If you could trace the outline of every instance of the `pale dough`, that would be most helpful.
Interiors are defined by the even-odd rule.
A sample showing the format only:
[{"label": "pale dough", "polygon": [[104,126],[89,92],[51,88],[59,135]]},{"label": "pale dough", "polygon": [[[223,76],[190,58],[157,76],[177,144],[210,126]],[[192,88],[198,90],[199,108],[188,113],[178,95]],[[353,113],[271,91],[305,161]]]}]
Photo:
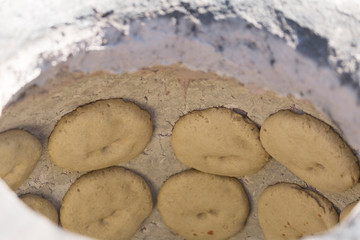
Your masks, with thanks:
[{"label": "pale dough", "polygon": [[343,221],[350,213],[355,206],[356,206],[359,201],[354,201],[356,202],[353,202],[348,205],[341,211],[340,216],[340,221]]},{"label": "pale dough", "polygon": [[33,210],[43,215],[53,222],[54,222],[57,226],[59,222],[59,218],[58,213],[54,205],[48,200],[34,194],[26,194],[19,197],[23,202]]},{"label": "pale dough", "polygon": [[260,131],[260,138],[263,145],[267,152],[275,159],[284,165],[297,176],[312,186],[321,191],[336,192],[342,192],[354,186],[357,182],[359,178],[359,170],[358,161],[350,148],[330,126],[319,120],[305,113],[300,114],[287,110],[283,110],[272,115],[265,120]]},{"label": "pale dough", "polygon": [[204,173],[194,170],[189,170],[172,176],[161,186],[158,196],[158,202],[157,207],[161,215],[163,222],[174,231],[183,237],[190,240],[201,239],[226,239],[234,235],[242,229],[249,213],[249,204],[247,196],[240,182],[235,178],[220,176]]},{"label": "pale dough", "polygon": [[267,240],[278,240],[297,239],[304,236],[316,234],[328,229],[337,224],[338,220],[338,214],[330,201],[316,193],[312,191],[304,189],[295,184],[285,183],[280,183],[269,187],[262,193],[258,201],[258,217],[260,225]]},{"label": "pale dough", "polygon": [[236,177],[248,175],[255,173],[265,165],[269,159],[269,155],[264,150],[259,139],[259,129],[249,118],[226,108],[210,108],[205,110],[193,111],[182,117],[177,121],[172,132],[172,145],[177,158],[186,165],[201,171],[214,174],[228,176],[236,176]]},{"label": "pale dough", "polygon": [[62,117],[55,127],[49,139],[48,149],[51,159],[59,166],[69,170],[82,171],[88,171],[107,167],[131,160],[137,156],[144,150],[152,135],[152,123],[150,115],[147,111],[141,109],[135,104],[131,102],[126,102],[120,99],[109,99],[94,102],[80,107]]},{"label": "pale dough", "polygon": [[63,198],[62,205],[60,211],[60,220],[64,229],[99,239],[110,240],[122,240],[129,239],[140,227],[142,223],[151,213],[153,206],[152,198],[150,190],[145,181],[138,175],[129,170],[119,167],[112,167],[104,169],[93,171],[82,176],[73,184]]},{"label": "pale dough", "polygon": [[21,186],[30,175],[34,169],[41,155],[42,150],[42,146],[38,139],[33,136],[29,133],[23,130],[17,129],[13,129],[0,133],[0,177],[14,190]]}]

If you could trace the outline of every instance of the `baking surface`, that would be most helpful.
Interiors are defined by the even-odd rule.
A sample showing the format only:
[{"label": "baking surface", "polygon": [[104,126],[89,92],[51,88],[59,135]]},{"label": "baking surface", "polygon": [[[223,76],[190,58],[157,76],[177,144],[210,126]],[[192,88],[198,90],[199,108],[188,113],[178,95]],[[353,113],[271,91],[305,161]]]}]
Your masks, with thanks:
[{"label": "baking surface", "polygon": [[[56,166],[50,159],[46,150],[48,137],[56,123],[63,115],[86,103],[101,99],[118,98],[134,102],[151,113],[154,132],[149,144],[139,156],[129,162],[120,165],[139,173],[149,183],[156,204],[156,195],[163,182],[170,176],[188,168],[176,159],[170,141],[172,127],[179,117],[195,109],[203,109],[215,106],[222,106],[246,111],[249,118],[261,125],[267,116],[281,109],[300,109],[330,124],[330,119],[316,111],[309,102],[297,100],[290,96],[286,97],[281,97],[272,92],[251,86],[244,86],[234,79],[222,77],[215,74],[189,70],[176,65],[166,67],[160,66],[140,70],[136,73],[117,75],[101,72],[86,74],[78,72],[72,73],[63,68],[59,68],[55,75],[47,80],[44,86],[30,85],[20,94],[18,99],[4,108],[0,121],[0,131],[15,128],[23,128],[36,136],[44,146],[42,156],[30,178],[17,190],[17,194],[32,193],[39,194],[50,200],[59,208],[63,197],[69,187],[83,172],[71,172]],[[278,162],[271,160],[265,167],[255,174],[240,178],[247,192],[251,206],[251,211],[243,230],[231,239],[264,239],[256,215],[256,201],[263,190],[269,185],[284,181],[308,186]],[[132,239],[183,239],[170,231],[161,221],[158,212],[154,206],[153,212],[136,234]],[[332,193],[321,193],[333,202],[337,209],[342,209],[349,203],[356,200],[360,193],[360,184],[342,194]]]}]

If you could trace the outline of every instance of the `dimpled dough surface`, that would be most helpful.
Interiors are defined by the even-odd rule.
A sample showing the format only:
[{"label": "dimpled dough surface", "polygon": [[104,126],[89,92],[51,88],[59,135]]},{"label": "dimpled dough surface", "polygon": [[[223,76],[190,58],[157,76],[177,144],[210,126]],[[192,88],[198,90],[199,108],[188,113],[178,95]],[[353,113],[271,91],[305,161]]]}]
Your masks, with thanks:
[{"label": "dimpled dough surface", "polygon": [[53,161],[59,166],[70,170],[83,171],[93,170],[107,167],[131,160],[141,153],[151,138],[152,130],[152,125],[149,113],[141,109],[133,103],[124,101],[120,99],[110,99],[97,101],[80,107],[66,115],[58,122],[49,139],[48,151]]},{"label": "dimpled dough surface", "polygon": [[36,195],[32,194],[26,194],[21,196],[20,195],[20,199],[28,206],[35,211],[43,215],[53,222],[57,225],[59,221],[59,218],[58,213],[54,205],[48,200]]},{"label": "dimpled dough surface", "polygon": [[60,218],[62,226],[68,230],[99,239],[110,240],[121,240],[129,239],[140,227],[145,218],[149,216],[152,210],[153,204],[150,190],[145,181],[138,175],[130,171],[120,167],[113,167],[105,169],[97,170],[86,174],[80,177],[70,188],[64,197],[60,211]]},{"label": "dimpled dough surface", "polygon": [[260,133],[261,142],[268,153],[274,158],[285,166],[296,175],[312,186],[321,191],[338,192],[344,191],[354,186],[357,182],[359,178],[359,168],[357,159],[351,149],[331,127],[323,122],[305,113],[301,114],[286,110],[277,112],[266,119],[261,128]]},{"label": "dimpled dough surface", "polygon": [[172,145],[177,158],[186,165],[201,171],[214,174],[228,176],[243,176],[253,174],[263,167],[270,157],[263,148],[259,139],[259,129],[249,118],[226,108],[211,108],[206,110],[194,111],[180,118],[175,125],[172,134]]},{"label": "dimpled dough surface", "polygon": [[249,205],[247,196],[240,182],[234,178],[220,176],[204,173],[194,170],[189,170],[170,177],[161,188],[158,197],[158,203],[157,207],[159,210],[164,223],[180,235],[190,240],[201,239],[218,239],[216,240],[227,239],[234,235],[242,229],[249,212]]},{"label": "dimpled dough surface", "polygon": [[312,191],[304,189],[295,184],[284,183],[280,183],[269,187],[262,193],[258,201],[258,216],[260,225],[267,240],[284,240],[297,239],[301,237],[321,232],[334,226],[338,221],[338,214],[330,201],[316,193]]},{"label": "dimpled dough surface", "polygon": [[33,136],[27,132],[23,130],[17,129],[13,129],[2,133],[0,133],[0,177],[14,190],[21,186],[29,176],[32,172],[36,165],[41,155],[42,149],[41,143]]}]

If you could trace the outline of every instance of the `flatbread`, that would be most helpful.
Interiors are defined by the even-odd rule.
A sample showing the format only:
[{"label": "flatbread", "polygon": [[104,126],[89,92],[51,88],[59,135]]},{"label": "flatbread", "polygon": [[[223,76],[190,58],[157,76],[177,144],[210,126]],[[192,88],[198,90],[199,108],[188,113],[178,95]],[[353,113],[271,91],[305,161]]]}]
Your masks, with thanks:
[{"label": "flatbread", "polygon": [[161,215],[163,222],[175,232],[185,238],[190,240],[197,239],[226,239],[234,235],[242,229],[249,213],[249,203],[245,192],[240,182],[235,178],[219,176],[200,172],[195,170],[189,170],[170,177],[161,187],[158,196],[158,202],[157,207]]},{"label": "flatbread", "polygon": [[323,122],[305,113],[299,114],[288,110],[284,110],[276,113],[267,118],[262,125],[260,132],[260,138],[263,145],[267,152],[275,159],[284,165],[296,175],[310,185],[321,191],[336,192],[342,192],[354,186],[358,181],[360,172],[357,159],[350,148],[330,126]]},{"label": "flatbread", "polygon": [[94,171],[81,176],[70,188],[63,198],[60,214],[61,223],[64,229],[99,239],[110,240],[115,240],[129,239],[140,227],[143,221],[150,215],[153,205],[151,193],[149,188],[145,181],[138,175],[129,170],[119,167],[113,167]]},{"label": "flatbread", "polygon": [[0,177],[14,190],[21,186],[30,175],[33,171],[41,155],[42,150],[42,146],[38,139],[33,136],[29,133],[23,130],[17,129],[13,129],[0,133]]},{"label": "flatbread", "polygon": [[239,177],[255,173],[265,165],[269,159],[269,155],[264,150],[259,139],[259,128],[248,118],[227,108],[211,108],[204,110],[194,111],[180,118],[176,123],[172,132],[172,146],[177,158],[184,164],[200,171],[219,175]]},{"label": "flatbread", "polygon": [[269,187],[262,193],[258,201],[258,217],[260,225],[267,240],[278,240],[297,239],[306,236],[322,232],[332,227],[338,223],[338,214],[330,201],[316,193],[312,191],[304,189],[295,184],[285,183],[280,183]]},{"label": "flatbread", "polygon": [[137,156],[143,151],[150,139],[152,134],[152,121],[148,112],[139,108],[136,104],[118,99],[109,99],[107,100],[100,100],[80,107],[62,117],[55,127],[49,139],[48,149],[51,159],[59,166],[66,169],[76,171],[88,171],[107,167],[131,160]]},{"label": "flatbread", "polygon": [[51,221],[58,225],[59,222],[59,218],[58,213],[54,205],[48,200],[34,194],[25,194],[19,197],[27,206],[28,206],[33,210],[45,216],[46,217]]},{"label": "flatbread", "polygon": [[340,222],[344,220],[350,213],[355,206],[356,206],[359,201],[360,200],[353,202],[348,205],[341,211],[340,216]]}]

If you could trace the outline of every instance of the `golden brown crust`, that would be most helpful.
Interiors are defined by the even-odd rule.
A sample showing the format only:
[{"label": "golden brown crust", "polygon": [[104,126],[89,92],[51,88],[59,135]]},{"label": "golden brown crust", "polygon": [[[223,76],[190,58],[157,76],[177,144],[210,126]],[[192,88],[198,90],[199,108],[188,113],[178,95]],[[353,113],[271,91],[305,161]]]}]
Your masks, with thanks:
[{"label": "golden brown crust", "polygon": [[249,203],[245,192],[240,182],[235,178],[219,176],[200,172],[195,170],[189,170],[175,175],[169,178],[160,189],[158,196],[158,202],[157,207],[164,223],[177,233],[187,239],[226,239],[234,235],[242,229],[249,213]]},{"label": "golden brown crust", "polygon": [[171,139],[173,148],[178,159],[186,165],[194,168],[200,171],[219,175],[230,176],[242,176],[252,174],[256,172],[264,166],[269,159],[269,155],[264,150],[259,139],[259,130],[255,124],[248,118],[229,109],[223,108],[209,108],[209,109],[198,111],[194,111],[180,118],[176,123],[173,130]]},{"label": "golden brown crust", "polygon": [[344,220],[350,213],[355,206],[356,206],[359,201],[360,200],[353,202],[349,204],[341,211],[340,216],[340,222]]},{"label": "golden brown crust", "polygon": [[59,222],[59,218],[58,213],[54,205],[48,200],[34,194],[24,194],[19,197],[25,204],[35,211],[43,215],[53,222],[54,222],[57,226]]},{"label": "golden brown crust", "polygon": [[354,186],[357,182],[359,178],[359,168],[358,161],[350,148],[330,126],[308,114],[299,114],[288,110],[284,110],[276,113],[267,118],[262,125],[260,132],[260,139],[265,149],[271,156],[284,165],[291,171],[310,185],[321,191],[338,192],[344,191]]},{"label": "golden brown crust", "polygon": [[112,167],[104,169],[98,170],[86,174],[80,177],[70,188],[64,197],[60,211],[60,218],[62,226],[66,229],[75,232],[95,238],[109,240],[129,239],[140,227],[143,221],[150,215],[153,205],[151,193],[149,188],[145,181],[138,175],[129,170],[119,167]]},{"label": "golden brown crust", "polygon": [[49,139],[48,150],[52,160],[59,166],[70,170],[79,171],[89,171],[111,166],[133,159],[143,151],[150,139],[152,134],[152,124],[150,114],[144,110],[140,109],[136,104],[118,99],[109,99],[107,100],[100,100],[80,107],[62,117],[55,127]]},{"label": "golden brown crust", "polygon": [[322,196],[312,191],[304,189],[295,184],[285,183],[280,183],[269,187],[262,193],[258,201],[258,218],[261,227],[267,240],[279,240],[296,239],[304,236],[316,234],[332,227],[338,223],[338,215],[331,202]]},{"label": "golden brown crust", "polygon": [[14,190],[21,186],[30,175],[34,169],[41,155],[42,150],[42,146],[38,139],[33,136],[29,133],[23,130],[17,129],[13,129],[2,133],[0,133],[0,166],[0,177]]}]

